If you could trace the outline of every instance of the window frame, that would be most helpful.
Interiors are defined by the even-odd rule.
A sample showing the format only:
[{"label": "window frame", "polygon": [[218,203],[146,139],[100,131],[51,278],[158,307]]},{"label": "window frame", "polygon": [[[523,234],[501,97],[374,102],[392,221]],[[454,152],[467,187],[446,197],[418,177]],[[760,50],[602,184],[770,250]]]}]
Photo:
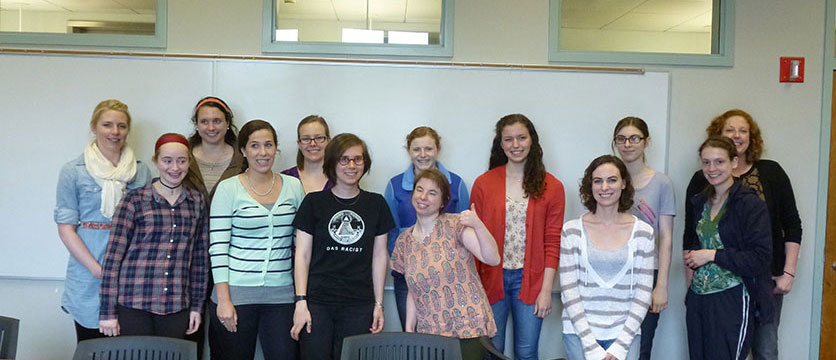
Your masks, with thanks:
[{"label": "window frame", "polygon": [[455,0],[442,0],[442,12],[440,36],[440,44],[436,45],[369,44],[343,43],[309,42],[283,42],[275,41],[276,17],[275,0],[263,0],[262,37],[262,53],[308,54],[357,55],[378,55],[436,57],[453,57],[453,25]]},{"label": "window frame", "polygon": [[733,66],[735,4],[735,0],[713,0],[714,18],[714,23],[718,25],[719,31],[713,32],[712,37],[712,54],[656,53],[608,51],[587,51],[559,50],[560,20],[562,0],[549,0],[549,62],[605,63],[646,64],[671,65],[687,65],[729,67]]},{"label": "window frame", "polygon": [[168,0],[156,0],[155,35],[107,34],[73,34],[51,33],[19,32],[0,32],[0,44],[53,45],[94,46],[123,47],[158,48],[165,48],[167,44],[167,22]]}]

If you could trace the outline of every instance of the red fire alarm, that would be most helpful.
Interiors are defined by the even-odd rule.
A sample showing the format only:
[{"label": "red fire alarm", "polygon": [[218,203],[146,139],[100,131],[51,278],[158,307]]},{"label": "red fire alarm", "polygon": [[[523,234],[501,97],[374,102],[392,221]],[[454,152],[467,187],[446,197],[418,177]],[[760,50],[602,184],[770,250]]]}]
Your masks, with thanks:
[{"label": "red fire alarm", "polygon": [[804,82],[804,57],[780,57],[780,82]]}]

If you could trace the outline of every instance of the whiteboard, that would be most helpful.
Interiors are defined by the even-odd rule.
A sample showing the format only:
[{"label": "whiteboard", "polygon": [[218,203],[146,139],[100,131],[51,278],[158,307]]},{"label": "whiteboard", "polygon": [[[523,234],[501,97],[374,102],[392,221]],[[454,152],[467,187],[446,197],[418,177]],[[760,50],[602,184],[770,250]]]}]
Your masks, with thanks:
[{"label": "whiteboard", "polygon": [[58,236],[52,217],[58,172],[62,164],[77,157],[90,137],[88,122],[94,106],[102,99],[117,98],[128,104],[134,121],[128,141],[141,159],[150,163],[154,140],[163,132],[180,132],[188,136],[193,130],[190,119],[193,104],[203,96],[215,95],[224,99],[232,108],[238,128],[249,119],[265,119],[278,130],[281,153],[274,169],[279,170],[295,165],[295,129],[299,120],[312,113],[325,117],[333,133],[354,132],[368,143],[374,165],[361,184],[364,189],[382,193],[389,178],[403,171],[410,164],[405,149],[405,135],[416,126],[425,125],[435,128],[442,137],[441,161],[449,169],[461,175],[470,188],[474,179],[486,170],[495,122],[508,113],[523,113],[534,122],[541,139],[546,169],[564,183],[566,191],[566,220],[585,212],[578,198],[578,183],[587,164],[598,155],[610,153],[613,125],[624,116],[639,116],[648,122],[652,138],[646,157],[651,167],[664,171],[666,162],[669,107],[669,73],[652,71],[644,74],[568,72],[535,70],[410,66],[295,63],[256,61],[49,56],[41,55],[0,55],[0,117],[6,127],[0,135],[0,155],[7,165],[0,180],[0,222],[5,235],[0,238],[0,277],[63,278],[68,255]]}]

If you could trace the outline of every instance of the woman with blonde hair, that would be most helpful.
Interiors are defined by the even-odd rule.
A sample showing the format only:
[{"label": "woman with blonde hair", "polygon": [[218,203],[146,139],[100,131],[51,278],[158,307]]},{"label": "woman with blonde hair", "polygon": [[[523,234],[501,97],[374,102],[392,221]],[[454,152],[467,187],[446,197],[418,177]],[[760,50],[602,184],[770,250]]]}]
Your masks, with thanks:
[{"label": "woman with blonde hair", "polygon": [[82,155],[64,165],[59,174],[54,215],[60,238],[70,253],[61,305],[63,310],[74,317],[77,341],[104,336],[99,333],[99,290],[101,282],[103,262],[111,227],[111,219],[119,202],[126,191],[143,187],[151,181],[150,173],[146,165],[136,158],[133,151],[125,142],[132,122],[127,105],[117,100],[106,100],[99,103],[94,110],[89,126],[95,137],[86,145]]}]

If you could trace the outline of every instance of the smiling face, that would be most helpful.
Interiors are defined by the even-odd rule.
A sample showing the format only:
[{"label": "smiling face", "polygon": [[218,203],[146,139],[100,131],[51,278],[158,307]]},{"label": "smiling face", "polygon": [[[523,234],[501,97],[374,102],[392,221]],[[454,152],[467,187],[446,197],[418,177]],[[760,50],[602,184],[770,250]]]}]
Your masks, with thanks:
[{"label": "smiling face", "polygon": [[322,160],[324,156],[324,151],[329,141],[326,132],[325,127],[321,124],[317,122],[310,122],[299,127],[298,132],[299,137],[297,142],[298,148],[304,158],[311,162],[318,162]]},{"label": "smiling face", "polygon": [[745,118],[741,116],[731,116],[726,120],[722,130],[722,135],[731,139],[734,143],[737,150],[737,153],[743,156],[749,148],[750,142],[750,128],[749,124]]},{"label": "smiling face", "polygon": [[223,112],[216,107],[203,105],[198,110],[196,124],[197,132],[201,138],[202,142],[207,144],[216,145],[223,142],[229,127],[229,125]]},{"label": "smiling face", "polygon": [[158,170],[160,175],[160,180],[165,184],[173,187],[179,185],[183,180],[187,174],[189,166],[189,151],[187,147],[181,143],[175,142],[170,142],[162,145],[158,148],[154,159],[154,163]]},{"label": "smiling face", "polygon": [[120,111],[112,110],[107,110],[99,118],[95,126],[92,130],[96,137],[96,143],[100,150],[110,152],[119,153],[124,146],[129,130],[129,123],[126,114]]},{"label": "smiling face", "polygon": [[[617,133],[614,140],[620,157],[626,163],[631,163],[638,160],[643,160],[644,151],[646,147],[648,139],[644,135],[637,127],[630,125],[622,127]],[[642,139],[637,143],[633,143],[630,139]],[[625,139],[623,143],[619,143],[621,139]]]},{"label": "smiling face", "polygon": [[712,186],[716,186],[731,182],[733,181],[732,176],[732,169],[737,166],[738,157],[729,158],[729,153],[723,148],[707,146],[703,148],[700,154],[702,166],[702,170],[705,177]]},{"label": "smiling face", "polygon": [[340,157],[336,164],[336,181],[344,185],[354,186],[358,184],[360,179],[364,173],[364,165],[363,148],[360,144],[347,148]]},{"label": "smiling face", "polygon": [[248,167],[254,171],[262,173],[271,172],[277,151],[277,145],[274,141],[274,134],[268,129],[261,129],[251,133],[242,151],[245,156],[248,163]]},{"label": "smiling face", "polygon": [[435,168],[439,152],[435,139],[429,136],[424,136],[413,139],[408,146],[408,151],[414,167],[417,173],[428,169]]},{"label": "smiling face", "polygon": [[622,191],[626,185],[617,166],[612,163],[604,163],[596,168],[592,173],[592,194],[597,204],[597,208],[612,206],[618,206]]},{"label": "smiling face", "polygon": [[524,164],[531,149],[532,141],[529,131],[524,124],[519,122],[505,126],[501,133],[501,146],[509,162]]},{"label": "smiling face", "polygon": [[434,216],[439,214],[443,207],[442,191],[436,182],[429,178],[420,178],[415,185],[412,195],[412,204],[418,216]]}]

